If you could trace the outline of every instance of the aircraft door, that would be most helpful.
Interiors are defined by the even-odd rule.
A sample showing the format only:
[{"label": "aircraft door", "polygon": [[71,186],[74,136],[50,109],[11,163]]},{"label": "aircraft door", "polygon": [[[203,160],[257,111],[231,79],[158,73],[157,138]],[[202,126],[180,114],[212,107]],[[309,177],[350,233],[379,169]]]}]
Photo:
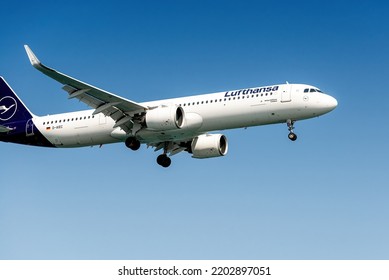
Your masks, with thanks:
[{"label": "aircraft door", "polygon": [[27,121],[26,126],[26,136],[33,136],[34,134],[34,124],[32,120],[33,119],[31,119]]},{"label": "aircraft door", "polygon": [[291,101],[292,85],[290,84],[286,84],[286,85],[282,87],[281,98],[281,102],[289,102]]}]

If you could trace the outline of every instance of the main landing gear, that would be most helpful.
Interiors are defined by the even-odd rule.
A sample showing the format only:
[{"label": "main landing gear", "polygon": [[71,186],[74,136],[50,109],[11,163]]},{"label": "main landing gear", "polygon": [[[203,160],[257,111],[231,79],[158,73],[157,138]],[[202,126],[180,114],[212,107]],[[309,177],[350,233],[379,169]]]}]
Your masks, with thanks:
[{"label": "main landing gear", "polygon": [[[166,141],[164,149],[164,153],[158,156],[157,159],[157,163],[161,166],[166,168],[170,166],[171,165],[171,161],[170,157],[167,156],[168,147],[168,143]],[[140,141],[138,140],[134,137],[128,137],[125,141],[125,145],[132,150],[135,151],[139,149],[141,145]]]},{"label": "main landing gear", "polygon": [[288,121],[287,119],[287,124],[289,132],[288,137],[291,141],[296,141],[297,139],[297,135],[293,132],[294,126],[293,126],[295,121],[293,121],[289,119]]},{"label": "main landing gear", "polygon": [[134,151],[138,150],[139,149],[141,144],[140,144],[139,140],[138,140],[134,137],[130,137],[126,139],[125,144],[127,147]]},{"label": "main landing gear", "polygon": [[161,166],[165,168],[169,167],[171,164],[171,159],[167,155],[169,144],[170,143],[166,142],[164,144],[163,150],[164,150],[163,154],[159,155],[157,158],[157,163]]},{"label": "main landing gear", "polygon": [[170,166],[171,164],[171,160],[165,153],[160,155],[157,158],[157,163],[161,166],[166,168]]}]

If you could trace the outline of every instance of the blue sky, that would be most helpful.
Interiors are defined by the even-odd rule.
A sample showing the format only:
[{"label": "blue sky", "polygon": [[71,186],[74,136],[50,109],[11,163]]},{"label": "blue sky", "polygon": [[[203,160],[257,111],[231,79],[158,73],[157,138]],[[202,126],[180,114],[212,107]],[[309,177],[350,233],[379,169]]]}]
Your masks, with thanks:
[{"label": "blue sky", "polygon": [[155,163],[156,153],[143,147],[135,153],[120,144],[78,149],[45,149],[1,143],[0,220],[0,259],[389,259],[388,123],[389,33],[388,5],[381,1],[98,1],[42,1],[38,3],[6,1],[0,11],[0,73],[35,114],[42,115],[86,109],[85,104],[68,100],[60,85],[32,68],[23,49],[23,44],[29,44],[43,62],[63,72],[132,100],[143,101],[288,82],[313,84],[337,98],[339,107],[326,116],[296,123],[297,142],[287,140],[287,129],[285,124],[226,131],[230,147],[227,157],[196,161],[186,154],[175,155],[170,169],[163,169]]}]

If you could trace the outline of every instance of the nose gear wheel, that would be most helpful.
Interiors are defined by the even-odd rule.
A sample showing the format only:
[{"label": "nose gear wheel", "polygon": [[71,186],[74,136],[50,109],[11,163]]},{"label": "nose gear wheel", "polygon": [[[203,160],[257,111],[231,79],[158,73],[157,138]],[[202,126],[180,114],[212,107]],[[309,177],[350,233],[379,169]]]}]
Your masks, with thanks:
[{"label": "nose gear wheel", "polygon": [[297,136],[294,132],[293,129],[294,131],[294,124],[296,122],[289,119],[288,121],[287,119],[287,124],[289,132],[288,137],[291,141],[295,141],[297,140]]}]

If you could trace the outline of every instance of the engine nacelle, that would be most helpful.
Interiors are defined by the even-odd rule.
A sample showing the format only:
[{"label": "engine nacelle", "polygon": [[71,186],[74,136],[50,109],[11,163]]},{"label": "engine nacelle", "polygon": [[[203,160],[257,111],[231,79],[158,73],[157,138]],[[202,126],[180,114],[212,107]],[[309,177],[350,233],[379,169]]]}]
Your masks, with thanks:
[{"label": "engine nacelle", "polygon": [[164,105],[147,111],[145,118],[146,127],[150,129],[162,131],[160,130],[170,130],[182,128],[184,124],[184,120],[185,116],[183,108],[174,105],[172,106],[166,106]]},{"label": "engine nacelle", "polygon": [[193,155],[192,158],[207,158],[223,156],[227,154],[228,148],[228,143],[227,139],[224,135],[220,134],[204,134],[194,138],[192,142],[191,147]]}]

